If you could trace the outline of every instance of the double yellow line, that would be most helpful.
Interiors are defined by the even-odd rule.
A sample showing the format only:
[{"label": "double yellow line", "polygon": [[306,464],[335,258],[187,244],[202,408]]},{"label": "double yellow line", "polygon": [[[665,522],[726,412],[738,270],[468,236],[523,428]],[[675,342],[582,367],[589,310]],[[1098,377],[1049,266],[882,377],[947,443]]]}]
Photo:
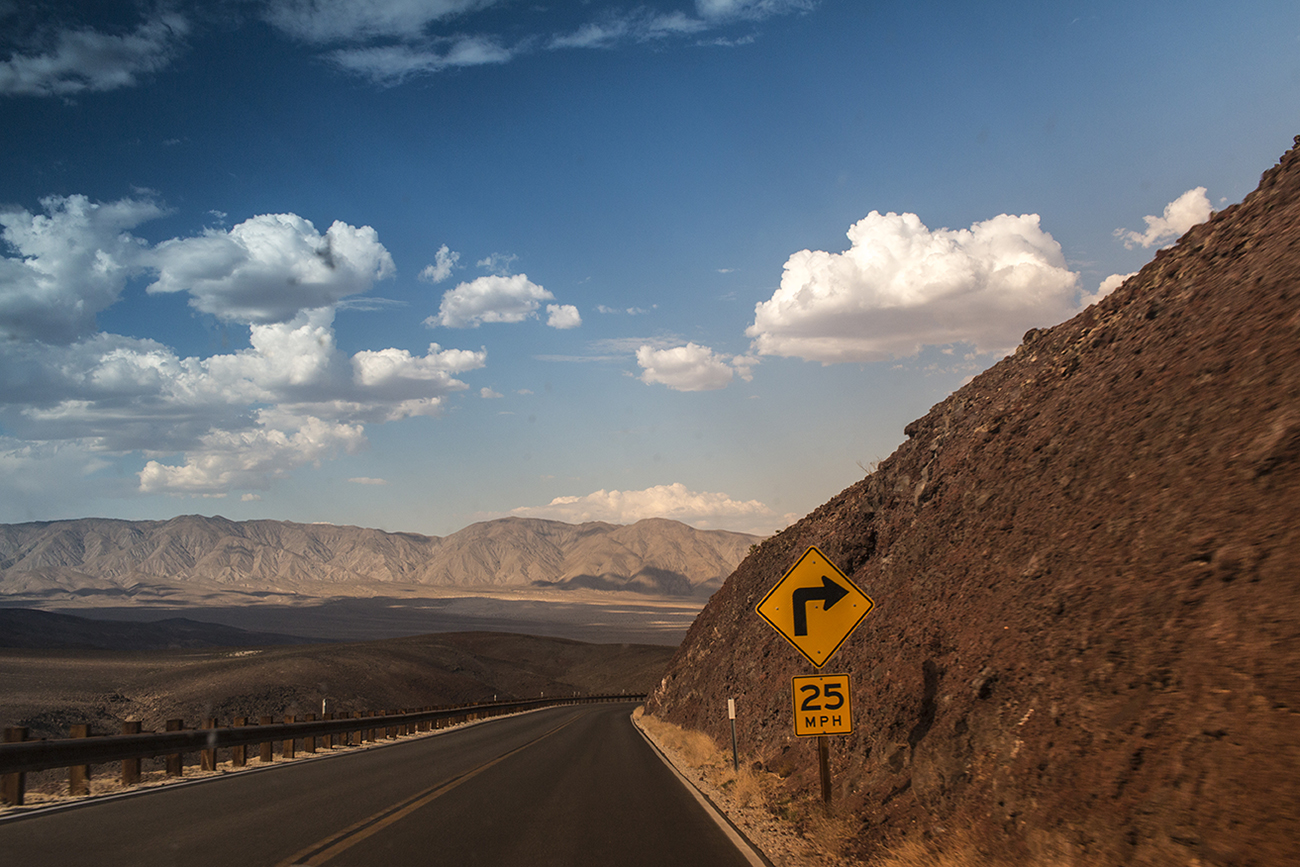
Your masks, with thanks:
[{"label": "double yellow line", "polygon": [[277,863],[274,867],[317,867],[324,864],[339,854],[400,820],[439,797],[499,763],[550,736],[576,721],[576,717],[553,728],[532,740],[447,782],[426,790],[387,808],[299,851],[288,858]]}]

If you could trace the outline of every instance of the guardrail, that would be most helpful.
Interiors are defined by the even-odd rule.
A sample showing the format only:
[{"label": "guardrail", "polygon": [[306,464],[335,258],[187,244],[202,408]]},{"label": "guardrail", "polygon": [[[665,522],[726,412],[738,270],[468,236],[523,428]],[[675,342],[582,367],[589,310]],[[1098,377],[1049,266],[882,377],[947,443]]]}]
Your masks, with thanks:
[{"label": "guardrail", "polygon": [[341,747],[379,740],[375,733],[382,730],[385,739],[489,717],[552,706],[623,701],[645,701],[646,693],[592,696],[530,699],[386,713],[357,713],[351,717],[326,714],[323,720],[290,718],[276,724],[271,717],[261,717],[258,724],[248,726],[246,718],[237,718],[233,726],[221,727],[213,719],[202,729],[185,729],[181,720],[167,720],[167,732],[140,732],[139,722],[124,722],[125,734],[92,736],[88,726],[73,726],[73,738],[26,741],[26,728],[6,728],[0,748],[0,800],[11,805],[23,804],[26,772],[69,767],[69,783],[71,794],[89,794],[90,765],[122,761],[122,783],[128,785],[140,782],[140,760],[166,755],[168,776],[183,775],[182,755],[199,751],[201,768],[216,769],[216,750],[230,749],[234,766],[246,765],[248,745],[258,745],[260,761],[273,761],[273,743],[283,741],[282,758],[293,758],[297,741],[303,740],[305,752],[315,752],[317,738],[323,739],[323,748],[333,749],[335,736],[342,736]]}]

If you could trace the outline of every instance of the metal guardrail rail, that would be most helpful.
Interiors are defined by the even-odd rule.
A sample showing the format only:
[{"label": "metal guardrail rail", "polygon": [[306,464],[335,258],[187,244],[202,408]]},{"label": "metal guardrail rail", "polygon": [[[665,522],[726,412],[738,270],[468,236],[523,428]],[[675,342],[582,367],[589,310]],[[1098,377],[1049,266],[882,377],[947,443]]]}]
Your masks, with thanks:
[{"label": "metal guardrail rail", "polygon": [[481,718],[546,707],[578,704],[645,700],[647,694],[622,694],[558,698],[546,698],[486,703],[403,713],[361,716],[319,721],[249,725],[133,734],[35,740],[0,744],[0,775],[96,764],[250,745],[419,725],[427,722]]}]

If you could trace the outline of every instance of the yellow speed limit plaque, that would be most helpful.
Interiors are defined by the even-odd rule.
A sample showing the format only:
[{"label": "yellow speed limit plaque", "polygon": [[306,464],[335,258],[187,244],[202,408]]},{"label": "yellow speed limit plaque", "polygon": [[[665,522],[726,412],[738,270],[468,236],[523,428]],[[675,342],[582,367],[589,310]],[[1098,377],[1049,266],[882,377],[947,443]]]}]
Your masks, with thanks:
[{"label": "yellow speed limit plaque", "polygon": [[798,676],[792,677],[792,686],[795,735],[802,737],[848,734],[853,731],[850,692],[850,676],[846,673]]}]

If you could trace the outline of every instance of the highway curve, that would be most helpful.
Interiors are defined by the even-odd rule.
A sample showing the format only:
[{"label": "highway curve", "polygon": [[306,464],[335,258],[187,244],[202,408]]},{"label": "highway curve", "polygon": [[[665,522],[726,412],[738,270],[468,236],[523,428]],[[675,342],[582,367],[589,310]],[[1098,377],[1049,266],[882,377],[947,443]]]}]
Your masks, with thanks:
[{"label": "highway curve", "polygon": [[193,785],[157,789],[0,822],[0,847],[6,862],[27,867],[89,863],[111,867],[199,867],[321,865],[340,867],[423,865],[655,865],[741,865],[750,864],[640,736],[629,720],[632,703],[557,708],[496,720],[434,736],[251,773],[232,774]]}]

